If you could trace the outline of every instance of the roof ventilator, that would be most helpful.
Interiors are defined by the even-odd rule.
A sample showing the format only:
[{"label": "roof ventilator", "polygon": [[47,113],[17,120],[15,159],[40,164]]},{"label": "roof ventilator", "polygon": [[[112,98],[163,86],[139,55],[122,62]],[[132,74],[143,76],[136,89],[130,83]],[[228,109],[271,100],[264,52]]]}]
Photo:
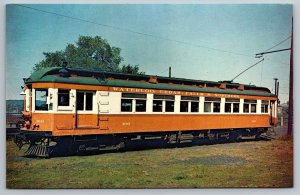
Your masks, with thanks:
[{"label": "roof ventilator", "polygon": [[150,76],[149,81],[147,82],[155,84],[158,83],[157,78],[157,76]]},{"label": "roof ventilator", "polygon": [[244,85],[243,84],[239,84],[238,88],[237,89],[241,91],[245,90],[244,89]]},{"label": "roof ventilator", "polygon": [[221,83],[219,87],[221,89],[226,89],[226,83]]}]

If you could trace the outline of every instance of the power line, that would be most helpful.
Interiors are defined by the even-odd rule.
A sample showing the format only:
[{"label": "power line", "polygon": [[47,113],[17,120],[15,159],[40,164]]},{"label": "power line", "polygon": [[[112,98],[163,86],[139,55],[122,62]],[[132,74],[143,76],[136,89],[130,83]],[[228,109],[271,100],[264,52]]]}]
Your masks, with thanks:
[{"label": "power line", "polygon": [[272,47],[264,51],[265,52],[269,51],[279,45],[291,38],[291,36],[289,36],[283,40]]},{"label": "power line", "polygon": [[163,70],[163,71],[159,73],[157,74],[161,74],[167,72],[169,70],[169,66],[168,68]]},{"label": "power line", "polygon": [[96,25],[113,29],[126,32],[130,32],[131,33],[149,37],[166,41],[174,42],[182,44],[196,47],[203,48],[215,51],[220,52],[228,53],[242,56],[251,57],[252,59],[252,56],[236,52],[229,51],[221,49],[214,48],[186,42],[174,39],[170,39],[168,38],[150,34],[140,32],[125,28],[122,28],[105,24],[100,23],[91,21],[84,19],[79,18],[66,15],[54,12],[47,11],[31,7],[23,5],[18,4],[14,4],[14,5],[29,9],[37,11],[62,17],[70,19],[88,23],[95,25]]}]

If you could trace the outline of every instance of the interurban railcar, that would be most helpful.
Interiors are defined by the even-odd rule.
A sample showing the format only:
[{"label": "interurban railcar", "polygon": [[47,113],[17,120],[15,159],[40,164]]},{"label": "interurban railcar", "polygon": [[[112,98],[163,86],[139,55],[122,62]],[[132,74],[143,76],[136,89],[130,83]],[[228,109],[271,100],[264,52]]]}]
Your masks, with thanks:
[{"label": "interurban railcar", "polygon": [[15,141],[19,147],[26,143],[30,145],[25,155],[32,156],[43,156],[48,157],[55,148],[63,148],[68,152],[92,149],[103,150],[119,148],[132,139],[141,139],[160,138],[171,144],[178,144],[200,138],[212,141],[217,139],[230,140],[236,140],[246,136],[254,136],[258,137],[276,122],[277,98],[269,89],[252,85],[245,85],[226,81],[214,82],[209,81],[162,77],[147,75],[136,75],[60,67],[47,68],[34,72],[29,78],[25,79],[24,94],[24,109],[23,114],[24,122],[19,135],[15,136]]}]

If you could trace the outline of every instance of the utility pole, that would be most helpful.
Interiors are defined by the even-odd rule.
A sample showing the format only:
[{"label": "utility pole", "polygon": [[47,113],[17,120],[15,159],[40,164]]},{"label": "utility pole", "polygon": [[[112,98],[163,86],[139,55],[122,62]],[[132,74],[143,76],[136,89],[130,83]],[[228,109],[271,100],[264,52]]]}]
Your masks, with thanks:
[{"label": "utility pole", "polygon": [[169,68],[169,78],[171,78],[171,65]]},{"label": "utility pole", "polygon": [[278,78],[274,78],[275,84],[275,94],[278,98],[278,92],[277,89],[278,91],[277,84]]},{"label": "utility pole", "polygon": [[288,127],[287,136],[293,137],[293,16],[292,19],[292,29],[291,44],[290,61],[290,72],[289,89],[289,105],[288,122]]}]

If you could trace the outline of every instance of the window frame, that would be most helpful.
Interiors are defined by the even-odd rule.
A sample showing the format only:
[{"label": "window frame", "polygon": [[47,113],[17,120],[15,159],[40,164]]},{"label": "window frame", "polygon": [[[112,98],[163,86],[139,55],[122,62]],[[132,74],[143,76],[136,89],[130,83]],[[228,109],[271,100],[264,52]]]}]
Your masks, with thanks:
[{"label": "window frame", "polygon": [[[200,97],[198,96],[181,96],[180,99],[181,97],[180,103],[180,107],[179,112],[182,113],[199,113],[200,111],[200,107],[199,109],[200,103]],[[183,110],[182,107],[183,103],[187,103],[187,110]],[[191,109],[196,107],[192,107],[192,105],[193,104],[196,103],[197,105],[196,110]]]},{"label": "window frame", "polygon": [[[239,98],[225,98],[224,111],[224,113],[229,114],[241,113],[240,112],[240,102],[241,102]],[[229,113],[227,110],[226,112],[226,105],[230,105],[230,109]],[[238,111],[235,111],[235,106],[233,105],[238,105]]]},{"label": "window frame", "polygon": [[[204,100],[204,110],[203,108],[204,113],[221,113],[221,102],[222,104],[221,98],[205,97]],[[209,104],[208,105],[210,104],[210,111],[205,111],[205,104]],[[215,104],[219,104],[219,111],[217,112],[214,111],[215,105]]]},{"label": "window frame", "polygon": [[[175,113],[175,95],[165,95],[155,94],[153,95],[152,106],[152,113]],[[157,111],[154,111],[154,104],[155,100],[157,102],[161,102],[161,110]],[[173,110],[171,111],[167,111],[166,106],[167,102],[172,102],[173,106]]]},{"label": "window frame", "polygon": [[[261,103],[261,107],[260,105],[261,109],[261,113],[264,114],[268,114],[270,109],[269,108],[269,104],[270,106],[269,100],[262,100]],[[267,113],[266,111],[267,109]]]},{"label": "window frame", "polygon": [[[120,109],[120,113],[146,113],[147,111],[147,94],[141,93],[127,93],[125,92],[121,94],[121,100]],[[122,101],[125,100],[131,100],[131,110],[129,111],[122,111]],[[144,101],[144,107],[145,109],[141,111],[138,111],[137,106],[137,101]]]},{"label": "window frame", "polygon": [[[243,106],[243,113],[248,114],[257,114],[257,107],[258,101],[255,99],[244,99]],[[246,104],[248,108],[248,112],[245,112]],[[255,108],[255,112],[252,112],[252,107]]]}]

